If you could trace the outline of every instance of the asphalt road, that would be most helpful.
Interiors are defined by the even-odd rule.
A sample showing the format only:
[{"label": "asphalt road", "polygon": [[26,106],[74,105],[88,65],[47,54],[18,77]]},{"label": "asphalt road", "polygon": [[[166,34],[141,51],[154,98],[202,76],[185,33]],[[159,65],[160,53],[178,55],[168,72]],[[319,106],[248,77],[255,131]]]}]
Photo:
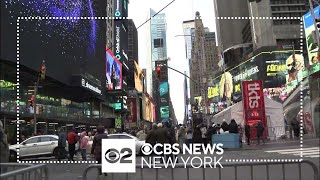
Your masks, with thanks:
[{"label": "asphalt road", "polygon": [[[289,142],[284,142],[267,144],[258,146],[259,145],[246,146],[241,150],[226,150],[224,153],[222,162],[231,161],[246,161],[251,159],[270,160],[286,160],[301,159],[300,154],[295,152],[297,148],[300,148],[300,143],[296,141]],[[88,165],[89,164],[48,164],[49,170],[49,180],[78,180],[82,179],[82,174]],[[175,168],[173,172],[174,179],[183,180],[187,179],[187,174],[190,180],[195,179],[193,180],[203,179],[203,171],[205,174],[206,179],[219,179],[219,168],[213,169],[215,168],[198,169],[190,169],[188,174],[187,169],[179,168]],[[284,171],[283,170],[281,165],[269,165],[269,178],[275,180],[280,179],[282,180],[285,171],[285,179],[292,180],[299,179],[299,168],[298,164],[285,165]],[[250,167],[242,167],[238,166],[236,172],[234,167],[224,167],[221,171],[221,179],[224,180],[235,179],[235,173],[236,173],[237,179],[244,180],[250,179],[251,175]],[[88,172],[88,180],[100,179],[107,180],[114,178],[116,180],[126,179],[126,174],[115,174],[106,176],[98,176],[96,168]],[[266,166],[253,166],[253,180],[262,180],[267,179]],[[306,152],[313,154],[319,154],[319,139],[309,140],[304,141],[304,148],[311,148]],[[301,176],[303,180],[311,180],[313,177],[313,173],[309,165],[303,164],[301,168],[302,175]],[[158,180],[167,180],[172,179],[171,176],[172,168],[168,169],[158,169]],[[143,169],[143,179],[156,179],[157,173],[155,169]],[[141,169],[137,169],[137,173],[133,174],[129,174],[128,179],[133,180],[137,179],[138,180],[142,179],[141,174]],[[318,171],[320,166],[319,158],[315,157],[304,157],[303,160],[309,160],[315,164],[316,164]],[[137,157],[137,163],[141,162],[141,157]]]}]

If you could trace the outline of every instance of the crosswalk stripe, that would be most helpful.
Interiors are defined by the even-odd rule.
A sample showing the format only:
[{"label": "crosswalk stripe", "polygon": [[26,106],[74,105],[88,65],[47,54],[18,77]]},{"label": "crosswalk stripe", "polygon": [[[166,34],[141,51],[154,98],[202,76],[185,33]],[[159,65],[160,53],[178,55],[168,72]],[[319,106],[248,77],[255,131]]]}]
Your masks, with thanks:
[{"label": "crosswalk stripe", "polygon": [[319,158],[320,157],[319,153],[318,155],[309,155],[304,157],[316,158]]},{"label": "crosswalk stripe", "polygon": [[305,148],[299,149],[301,148],[297,149],[286,149],[276,150],[264,151],[267,152],[279,152],[277,153],[284,152],[297,151],[312,150],[320,150],[319,147],[316,147],[312,148]]},{"label": "crosswalk stripe", "polygon": [[[320,154],[319,152],[314,152],[306,153],[302,152],[303,157],[305,155],[316,155]],[[301,155],[301,153],[297,154],[292,154],[295,155]]]},{"label": "crosswalk stripe", "polygon": [[319,152],[319,150],[310,150],[304,151],[305,150],[301,151],[297,151],[283,152],[278,152],[281,154],[291,154],[304,152],[303,153],[315,152]]}]

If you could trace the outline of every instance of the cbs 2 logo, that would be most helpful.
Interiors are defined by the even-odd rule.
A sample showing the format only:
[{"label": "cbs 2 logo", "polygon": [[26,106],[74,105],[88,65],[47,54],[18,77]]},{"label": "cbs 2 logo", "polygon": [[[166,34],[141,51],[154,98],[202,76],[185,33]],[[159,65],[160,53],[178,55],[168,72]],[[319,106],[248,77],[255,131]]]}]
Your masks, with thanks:
[{"label": "cbs 2 logo", "polygon": [[[132,156],[132,150],[129,148],[125,148],[121,149],[120,153],[117,149],[111,148],[112,149],[108,149],[105,154],[105,160],[109,163],[117,163],[120,159],[120,163],[132,163],[132,160],[128,159],[129,158]],[[111,158],[112,154],[116,155],[114,156],[116,157]]]}]

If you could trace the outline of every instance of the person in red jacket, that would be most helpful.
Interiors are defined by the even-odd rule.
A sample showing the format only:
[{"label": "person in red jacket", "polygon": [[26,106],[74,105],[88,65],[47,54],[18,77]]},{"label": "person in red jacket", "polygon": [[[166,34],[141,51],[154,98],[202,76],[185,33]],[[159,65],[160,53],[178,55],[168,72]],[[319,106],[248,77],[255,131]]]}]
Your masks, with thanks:
[{"label": "person in red jacket", "polygon": [[78,137],[76,133],[75,132],[75,128],[71,128],[73,129],[68,133],[67,137],[68,145],[69,153],[69,157],[70,159],[68,160],[74,161],[74,159],[73,159],[76,152],[75,146],[78,141]]}]

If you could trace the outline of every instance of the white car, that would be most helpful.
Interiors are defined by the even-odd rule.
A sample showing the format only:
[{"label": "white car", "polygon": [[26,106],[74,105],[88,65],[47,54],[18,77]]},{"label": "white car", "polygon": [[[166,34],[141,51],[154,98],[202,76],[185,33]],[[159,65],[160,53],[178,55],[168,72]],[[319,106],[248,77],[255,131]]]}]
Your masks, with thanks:
[{"label": "white car", "polygon": [[[19,157],[24,158],[28,157],[43,156],[49,156],[54,155],[57,159],[58,147],[58,139],[59,139],[57,135],[40,135],[38,136],[34,136],[29,138],[25,140],[19,144],[11,145],[9,146],[10,154],[10,160],[12,161],[16,161],[17,155],[17,148],[19,148]],[[79,143],[78,142],[76,145],[76,151],[79,147]],[[66,147],[67,152],[68,151],[68,147]],[[65,144],[68,146],[68,143]]]},{"label": "white car", "polygon": [[143,140],[141,140],[136,137],[129,134],[124,133],[122,134],[108,134],[108,138],[113,139],[134,139],[136,144],[136,153],[137,155],[141,155],[141,148],[144,143],[145,145],[145,141]]}]

